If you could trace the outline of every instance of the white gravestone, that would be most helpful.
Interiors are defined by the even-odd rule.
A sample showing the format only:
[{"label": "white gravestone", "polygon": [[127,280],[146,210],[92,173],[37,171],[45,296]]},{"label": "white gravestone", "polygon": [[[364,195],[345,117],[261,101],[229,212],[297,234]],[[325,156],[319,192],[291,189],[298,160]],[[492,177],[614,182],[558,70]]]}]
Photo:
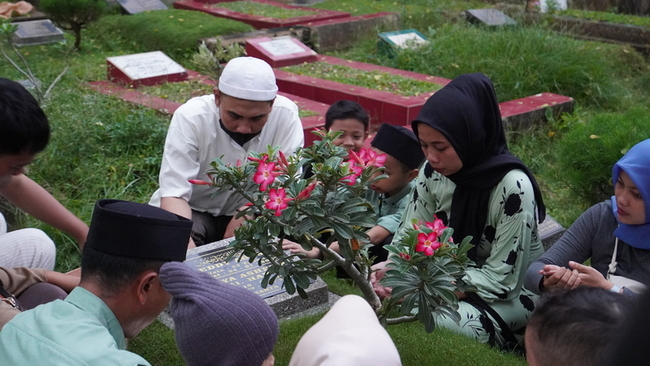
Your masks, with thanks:
[{"label": "white gravestone", "polygon": [[173,82],[182,81],[187,79],[187,71],[180,65],[160,51],[112,57],[107,58],[109,79],[112,81],[118,81],[136,87],[140,85],[155,85],[167,82]]}]

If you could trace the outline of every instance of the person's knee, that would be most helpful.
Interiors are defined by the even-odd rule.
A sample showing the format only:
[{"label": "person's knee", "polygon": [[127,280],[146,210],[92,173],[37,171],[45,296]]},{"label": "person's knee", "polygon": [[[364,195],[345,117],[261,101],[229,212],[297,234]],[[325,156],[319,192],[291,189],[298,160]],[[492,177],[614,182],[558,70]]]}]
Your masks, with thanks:
[{"label": "person's knee", "polygon": [[31,249],[33,258],[31,268],[44,268],[52,271],[54,268],[56,257],[56,248],[55,244],[49,236],[39,229],[28,228],[22,230],[25,240],[25,246],[27,246]]}]

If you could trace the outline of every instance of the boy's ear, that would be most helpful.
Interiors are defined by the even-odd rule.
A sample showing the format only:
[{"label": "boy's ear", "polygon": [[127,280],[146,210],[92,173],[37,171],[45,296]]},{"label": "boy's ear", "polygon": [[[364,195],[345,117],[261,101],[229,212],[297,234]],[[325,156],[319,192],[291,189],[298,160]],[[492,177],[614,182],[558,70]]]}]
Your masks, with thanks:
[{"label": "boy's ear", "polygon": [[419,173],[419,169],[415,168],[417,169],[413,169],[408,173],[407,177],[409,182],[416,178],[417,177]]}]

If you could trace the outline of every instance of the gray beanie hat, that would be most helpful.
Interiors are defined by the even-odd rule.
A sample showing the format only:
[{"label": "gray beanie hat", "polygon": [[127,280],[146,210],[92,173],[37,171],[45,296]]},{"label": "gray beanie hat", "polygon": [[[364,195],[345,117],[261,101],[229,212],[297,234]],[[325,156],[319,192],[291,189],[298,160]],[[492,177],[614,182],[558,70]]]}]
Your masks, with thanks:
[{"label": "gray beanie hat", "polygon": [[161,267],[160,276],[163,287],[172,295],[171,312],[175,327],[175,338],[180,352],[188,366],[236,366],[259,366],[271,353],[277,341],[279,332],[277,317],[268,304],[258,295],[249,290],[221,282],[210,275],[191,268],[186,264],[178,262],[168,262]]}]

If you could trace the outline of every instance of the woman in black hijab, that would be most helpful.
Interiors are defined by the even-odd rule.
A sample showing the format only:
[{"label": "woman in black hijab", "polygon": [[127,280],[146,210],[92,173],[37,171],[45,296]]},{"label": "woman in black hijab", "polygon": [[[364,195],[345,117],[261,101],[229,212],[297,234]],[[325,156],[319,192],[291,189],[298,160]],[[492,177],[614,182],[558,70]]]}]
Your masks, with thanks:
[{"label": "woman in black hijab", "polygon": [[[443,315],[436,319],[437,324],[493,345],[510,348],[520,340],[526,323],[533,309],[534,295],[521,287],[527,267],[544,252],[537,231],[537,222],[545,218],[545,210],[540,192],[533,175],[525,165],[508,151],[499,108],[492,83],[484,74],[462,74],[431,97],[412,124],[427,160],[418,177],[411,201],[402,217],[402,226],[415,220],[431,222],[435,216],[454,229],[454,236],[458,242],[470,234],[475,247],[468,253],[476,265],[467,269],[465,281],[477,287],[477,293],[456,293],[461,300],[459,310],[462,319],[459,325]],[[378,294],[383,291],[378,285]]]}]

